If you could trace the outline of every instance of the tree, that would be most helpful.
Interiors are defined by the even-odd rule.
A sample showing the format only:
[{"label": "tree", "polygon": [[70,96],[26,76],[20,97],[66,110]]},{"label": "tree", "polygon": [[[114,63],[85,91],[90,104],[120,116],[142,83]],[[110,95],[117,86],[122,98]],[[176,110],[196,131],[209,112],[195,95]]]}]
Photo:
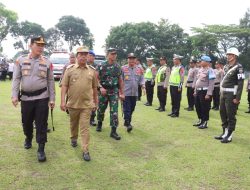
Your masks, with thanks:
[{"label": "tree", "polygon": [[56,26],[60,32],[60,33],[66,42],[68,43],[70,51],[72,51],[73,47],[77,45],[85,45],[89,47],[89,48],[93,48],[94,39],[92,34],[91,34],[89,29],[86,25],[85,21],[82,19],[77,17],[71,16],[64,16],[60,18],[58,24],[57,22]]},{"label": "tree", "polygon": [[0,50],[2,49],[1,46],[2,41],[6,39],[7,36],[10,32],[13,25],[15,25],[16,22],[18,18],[17,13],[14,12],[5,8],[5,7],[0,1]]},{"label": "tree", "polygon": [[20,23],[13,28],[13,35],[17,41],[14,44],[15,49],[19,49],[26,50],[28,49],[28,41],[31,37],[40,36],[44,36],[45,29],[44,31],[44,29],[41,25],[27,21]]},{"label": "tree", "polygon": [[46,48],[49,52],[50,53],[54,50],[61,49],[61,47],[63,44],[62,40],[61,39],[60,31],[56,28],[49,28],[45,33],[45,37],[47,45],[46,44]]}]

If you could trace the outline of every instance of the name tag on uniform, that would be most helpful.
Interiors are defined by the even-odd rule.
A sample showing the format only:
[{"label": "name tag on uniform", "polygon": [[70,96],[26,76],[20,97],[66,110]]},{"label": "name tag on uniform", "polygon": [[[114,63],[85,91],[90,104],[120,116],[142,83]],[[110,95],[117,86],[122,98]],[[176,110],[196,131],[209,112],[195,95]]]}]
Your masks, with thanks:
[{"label": "name tag on uniform", "polygon": [[245,77],[244,73],[240,73],[242,74],[237,74],[239,80],[240,79],[245,79]]},{"label": "name tag on uniform", "polygon": [[127,74],[125,77],[125,80],[129,80],[129,76]]}]

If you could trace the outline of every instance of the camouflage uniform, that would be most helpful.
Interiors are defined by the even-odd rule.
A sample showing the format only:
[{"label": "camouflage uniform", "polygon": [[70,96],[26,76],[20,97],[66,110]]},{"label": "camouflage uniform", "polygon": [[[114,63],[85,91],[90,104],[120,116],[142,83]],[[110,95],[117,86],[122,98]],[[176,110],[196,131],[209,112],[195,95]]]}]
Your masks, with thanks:
[{"label": "camouflage uniform", "polygon": [[105,89],[107,90],[107,93],[104,97],[99,91],[99,104],[97,112],[97,118],[98,122],[102,122],[104,119],[104,114],[108,104],[109,102],[110,108],[110,127],[115,127],[115,129],[118,125],[118,103],[119,83],[119,79],[121,76],[121,70],[120,66],[116,63],[112,64],[109,64],[108,61],[104,61],[102,65],[97,66],[97,71],[99,74],[100,85]]}]

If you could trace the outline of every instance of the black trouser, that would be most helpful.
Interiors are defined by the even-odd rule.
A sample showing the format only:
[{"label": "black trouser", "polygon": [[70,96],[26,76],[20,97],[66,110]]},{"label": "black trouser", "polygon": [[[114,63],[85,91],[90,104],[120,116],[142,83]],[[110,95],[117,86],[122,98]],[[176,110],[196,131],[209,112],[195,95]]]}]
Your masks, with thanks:
[{"label": "black trouser", "polygon": [[157,86],[157,95],[160,105],[161,108],[164,109],[165,109],[167,96],[167,89],[162,86]]},{"label": "black trouser", "polygon": [[208,100],[205,99],[206,93],[207,95],[207,90],[197,90],[196,96],[195,99],[195,105],[198,118],[202,120],[203,121],[208,121],[209,119],[209,113],[211,106],[211,98]]},{"label": "black trouser", "polygon": [[141,85],[138,85],[138,98],[136,99],[141,100],[142,92]]},{"label": "black trouser", "polygon": [[124,118],[125,122],[130,123],[132,119],[132,114],[134,110],[136,105],[136,101],[137,97],[135,96],[125,96],[125,98],[123,102],[123,106]]},{"label": "black trouser", "polygon": [[237,111],[238,105],[233,103],[233,100],[235,97],[233,93],[234,92],[222,92],[221,96],[220,97],[220,114],[222,122],[222,127],[224,128],[228,128],[228,130],[234,131],[235,129],[236,122],[236,118],[235,116]]},{"label": "black trouser", "polygon": [[250,88],[248,91],[248,98],[249,110],[250,108]]},{"label": "black trouser", "polygon": [[94,121],[96,116],[96,111],[92,111],[91,114],[90,121]]},{"label": "black trouser", "polygon": [[172,106],[172,113],[178,115],[179,117],[180,104],[181,100],[182,90],[180,91],[178,91],[178,86],[171,86],[170,84],[170,91]]},{"label": "black trouser", "polygon": [[188,106],[189,108],[193,108],[194,106],[194,94],[193,96],[194,92],[194,89],[191,87],[187,87],[187,94]]},{"label": "black trouser", "polygon": [[39,143],[46,143],[47,141],[47,130],[48,110],[49,112],[48,103],[48,97],[44,99],[35,100],[29,101],[21,101],[21,106],[22,122],[24,135],[25,135],[27,139],[31,140],[33,136],[33,121],[35,121],[36,129],[36,142]]},{"label": "black trouser", "polygon": [[12,80],[13,74],[13,72],[8,72],[9,78],[9,80]]},{"label": "black trouser", "polygon": [[147,101],[149,104],[152,104],[154,91],[154,85],[151,84],[151,81],[146,81],[145,86],[146,87]]},{"label": "black trouser", "polygon": [[213,94],[213,107],[219,108],[220,100],[220,87],[214,87]]}]

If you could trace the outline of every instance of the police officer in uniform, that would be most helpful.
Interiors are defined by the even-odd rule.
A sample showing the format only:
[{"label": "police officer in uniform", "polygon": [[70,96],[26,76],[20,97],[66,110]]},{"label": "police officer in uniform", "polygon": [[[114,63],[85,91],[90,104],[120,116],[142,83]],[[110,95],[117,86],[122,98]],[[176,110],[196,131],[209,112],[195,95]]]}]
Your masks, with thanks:
[{"label": "police officer in uniform", "polygon": [[160,112],[164,112],[165,110],[167,95],[167,91],[170,74],[170,69],[167,65],[167,58],[165,56],[161,56],[163,57],[160,57],[160,67],[157,72],[156,78],[157,86],[157,95],[159,102],[160,106],[155,110],[158,110]]},{"label": "police officer in uniform", "polygon": [[195,87],[194,91],[196,110],[199,121],[193,126],[197,126],[200,129],[204,129],[208,127],[209,113],[211,106],[212,95],[214,87],[215,74],[213,70],[210,66],[211,58],[208,56],[202,56],[201,59],[201,67],[198,72],[197,79],[195,82]]},{"label": "police officer in uniform", "polygon": [[118,126],[118,101],[120,96],[120,99],[124,100],[124,95],[123,91],[124,85],[121,75],[121,68],[116,62],[117,52],[115,48],[109,48],[107,51],[107,60],[97,67],[97,77],[99,84],[99,104],[97,112],[97,116],[98,124],[96,129],[99,133],[102,129],[102,123],[104,119],[104,114],[109,102],[110,110],[110,124],[111,130],[110,137],[115,139],[116,140],[120,140],[121,138],[117,133],[116,131]]},{"label": "police officer in uniform", "polygon": [[235,129],[236,121],[236,117],[235,117],[238,105],[240,102],[242,92],[243,88],[244,82],[245,77],[242,65],[238,63],[237,59],[239,55],[239,52],[237,48],[233,47],[227,50],[227,60],[228,64],[224,66],[224,76],[221,82],[221,86],[220,107],[220,117],[221,115],[223,133],[219,136],[216,136],[215,139],[220,140],[221,140],[221,143],[230,143],[232,140],[232,134]]},{"label": "police officer in uniform", "polygon": [[[91,111],[95,111],[97,107],[98,102],[97,93],[97,81],[95,69],[94,67],[87,65],[87,57],[89,51],[87,47],[78,47],[76,56],[77,58],[77,63],[75,64],[69,65],[66,71],[62,82],[61,97],[61,110],[65,111],[67,106],[69,113],[70,119],[71,141],[71,146],[76,148],[77,144],[78,132],[80,126],[80,131],[82,143],[83,159],[86,161],[90,161],[90,157],[88,148],[89,142],[89,123]],[[65,98],[66,93],[68,96],[68,100],[66,105]]]},{"label": "police officer in uniform", "polygon": [[189,68],[190,66],[188,73],[186,84],[185,86],[187,87],[187,93],[188,107],[183,109],[189,111],[193,111],[194,109],[194,90],[193,85],[194,79],[197,74],[198,69],[197,71],[196,64],[197,60],[195,59],[191,59],[189,62]]},{"label": "police officer in uniform", "polygon": [[213,105],[212,109],[215,110],[219,110],[220,93],[220,83],[222,79],[224,74],[222,69],[221,66],[220,61],[216,61],[215,66],[215,67],[214,71],[216,76],[214,84],[213,99]]},{"label": "police officer in uniform", "polygon": [[167,116],[170,116],[174,118],[179,116],[180,105],[182,93],[182,87],[184,80],[184,68],[182,64],[181,63],[181,59],[184,57],[176,54],[174,54],[173,59],[174,66],[172,67],[170,77],[169,79],[170,91],[172,106],[172,112]]},{"label": "police officer in uniform", "polygon": [[[95,59],[95,52],[92,50],[90,50],[88,56],[87,60],[87,64],[92,66],[92,67],[96,68],[97,66],[94,61]],[[97,125],[95,121],[96,114],[96,110],[93,110],[91,113],[90,121],[90,125],[92,126],[96,126]]]},{"label": "police officer in uniform", "polygon": [[147,98],[147,102],[143,105],[148,106],[152,106],[154,91],[155,82],[156,70],[155,66],[153,64],[153,58],[147,58],[147,64],[148,66],[146,70],[144,75],[145,81],[145,85]]},{"label": "police officer in uniform", "polygon": [[250,76],[249,74],[248,82],[246,86],[246,90],[248,94],[248,105],[249,103],[248,111],[244,112],[246,113],[250,113]]},{"label": "police officer in uniform", "polygon": [[[142,73],[144,73],[144,69],[141,63],[141,59],[137,58],[136,59],[136,65],[140,68]],[[138,88],[138,95],[137,100],[140,101],[141,101],[142,91],[142,87],[139,83]],[[145,86],[145,84],[142,85]]]},{"label": "police officer in uniform", "polygon": [[55,105],[55,86],[53,74],[53,69],[52,65],[47,58],[43,57],[42,54],[44,50],[45,42],[43,37],[36,37],[31,39],[31,45],[30,43],[31,52],[30,54],[19,57],[16,62],[14,70],[12,86],[12,102],[15,107],[18,103],[19,90],[21,93],[21,106],[22,120],[23,130],[26,137],[24,145],[25,148],[28,149],[32,147],[33,129],[33,121],[35,121],[36,129],[36,141],[38,145],[37,157],[40,162],[46,161],[46,156],[44,151],[45,145],[47,141],[47,125],[49,106],[53,109]]},{"label": "police officer in uniform", "polygon": [[128,64],[123,66],[122,69],[122,78],[124,82],[124,92],[125,98],[123,102],[124,122],[124,126],[128,127],[127,128],[127,132],[130,132],[132,129],[131,121],[132,119],[132,115],[134,111],[138,94],[138,85],[140,85],[143,89],[144,91],[144,80],[143,73],[141,69],[141,68],[136,65],[136,57],[134,53],[130,53],[129,55],[128,53]]}]

